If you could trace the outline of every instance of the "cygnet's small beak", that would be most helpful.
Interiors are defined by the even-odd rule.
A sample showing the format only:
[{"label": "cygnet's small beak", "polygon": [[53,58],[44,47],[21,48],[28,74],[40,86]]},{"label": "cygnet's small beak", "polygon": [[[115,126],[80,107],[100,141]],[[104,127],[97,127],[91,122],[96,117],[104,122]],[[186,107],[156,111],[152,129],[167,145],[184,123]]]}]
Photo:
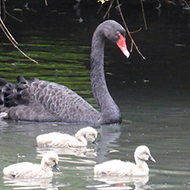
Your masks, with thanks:
[{"label": "cygnet's small beak", "polygon": [[60,170],[57,163],[56,162],[54,166],[57,171],[61,171]]},{"label": "cygnet's small beak", "polygon": [[150,154],[149,159],[149,160],[156,163],[156,161]]},{"label": "cygnet's small beak", "polygon": [[97,143],[96,138],[92,143],[96,145],[98,145],[98,141]]}]

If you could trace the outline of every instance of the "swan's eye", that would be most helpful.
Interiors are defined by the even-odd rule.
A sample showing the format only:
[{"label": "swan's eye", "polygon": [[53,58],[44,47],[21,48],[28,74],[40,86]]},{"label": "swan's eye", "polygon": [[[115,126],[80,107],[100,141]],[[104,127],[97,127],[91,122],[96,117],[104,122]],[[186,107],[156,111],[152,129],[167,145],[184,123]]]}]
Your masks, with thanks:
[{"label": "swan's eye", "polygon": [[112,40],[113,42],[117,43],[119,40],[120,39],[118,35],[117,35],[113,37]]},{"label": "swan's eye", "polygon": [[121,35],[125,38],[126,38],[126,32],[124,31],[117,31],[118,36]]},{"label": "swan's eye", "polygon": [[126,32],[122,33],[123,37],[126,38],[126,33],[124,33]]},{"label": "swan's eye", "polygon": [[124,31],[120,31],[120,33],[125,39],[126,37],[126,32]]},{"label": "swan's eye", "polygon": [[117,36],[118,38],[121,34],[118,30],[117,32]]}]

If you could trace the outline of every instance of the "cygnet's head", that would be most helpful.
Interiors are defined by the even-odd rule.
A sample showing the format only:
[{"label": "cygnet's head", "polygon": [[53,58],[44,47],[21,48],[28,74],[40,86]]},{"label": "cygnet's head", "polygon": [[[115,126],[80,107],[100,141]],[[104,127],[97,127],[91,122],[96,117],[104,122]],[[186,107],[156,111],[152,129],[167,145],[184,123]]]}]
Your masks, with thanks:
[{"label": "cygnet's head", "polygon": [[137,147],[135,151],[134,156],[136,163],[138,160],[145,161],[149,160],[155,162],[157,161],[151,156],[151,155],[150,151],[148,147],[144,145],[141,145]]},{"label": "cygnet's head", "polygon": [[58,161],[59,159],[57,153],[53,151],[50,151],[46,153],[43,157],[41,163],[42,166],[53,167],[57,168],[55,169],[59,171],[60,170],[58,166]]},{"label": "cygnet's head", "polygon": [[79,130],[75,136],[78,136],[80,134],[81,135],[82,134],[88,142],[92,142],[93,144],[97,144],[96,140],[98,133],[99,132],[95,131],[97,130],[89,126],[84,128],[83,128]]},{"label": "cygnet's head", "polygon": [[86,131],[88,131],[86,135],[87,142],[88,141],[89,141],[93,143],[93,144],[97,144],[97,142],[96,141],[98,132],[93,128],[91,127],[87,127],[88,130]]}]

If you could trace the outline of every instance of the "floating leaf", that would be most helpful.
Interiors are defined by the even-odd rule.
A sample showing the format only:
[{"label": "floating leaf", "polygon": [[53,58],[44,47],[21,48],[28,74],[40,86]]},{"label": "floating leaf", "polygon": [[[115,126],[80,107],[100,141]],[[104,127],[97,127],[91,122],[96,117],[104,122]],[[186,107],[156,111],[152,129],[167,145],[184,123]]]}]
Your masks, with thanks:
[{"label": "floating leaf", "polygon": [[109,151],[110,153],[121,152],[119,150],[111,150]]}]

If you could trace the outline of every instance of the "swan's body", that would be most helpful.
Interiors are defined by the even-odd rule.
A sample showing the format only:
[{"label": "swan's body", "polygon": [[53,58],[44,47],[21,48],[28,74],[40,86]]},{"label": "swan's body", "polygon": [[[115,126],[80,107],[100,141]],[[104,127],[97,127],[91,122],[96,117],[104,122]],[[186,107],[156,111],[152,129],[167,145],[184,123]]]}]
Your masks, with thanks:
[{"label": "swan's body", "polygon": [[28,162],[17,163],[4,168],[3,170],[3,174],[8,177],[15,178],[37,178],[52,177],[53,175],[53,173],[51,167],[53,167],[53,166],[58,170],[59,170],[58,165],[58,157],[57,153],[53,152],[54,151],[49,151],[44,155],[42,159],[41,164],[35,164]]},{"label": "swan's body", "polygon": [[100,113],[82,98],[74,92],[66,87],[52,82],[34,79],[33,81],[27,81],[22,77],[18,77],[18,84],[14,85],[2,79],[0,82],[2,87],[1,90],[1,101],[2,105],[0,111],[8,113],[7,118],[13,120],[36,121],[53,121],[71,123],[96,123],[103,124],[120,123],[121,119],[120,110],[110,95],[106,84],[104,72],[104,44],[106,38],[117,44],[125,55],[129,58],[129,53],[126,46],[125,38],[125,29],[118,23],[112,20],[107,20],[99,25],[95,31],[92,39],[91,62],[91,81],[93,94],[100,109]]},{"label": "swan's body", "polygon": [[155,162],[154,158],[152,157],[148,148],[147,146],[142,145],[137,147],[134,154],[135,162],[135,163],[120,161],[122,160],[112,160],[104,162],[100,164],[95,165],[94,170],[94,174],[98,176],[99,175],[115,175],[119,176],[122,175],[131,176],[135,176],[148,175],[149,171],[149,168],[146,162],[148,160]]},{"label": "swan's body", "polygon": [[86,127],[81,129],[74,135],[76,136],[72,136],[68,134],[58,133],[60,132],[54,132],[37,136],[36,140],[38,145],[44,146],[57,147],[80,147],[87,146],[87,142],[89,141],[95,144],[97,136],[97,132],[94,128],[90,127]]}]

